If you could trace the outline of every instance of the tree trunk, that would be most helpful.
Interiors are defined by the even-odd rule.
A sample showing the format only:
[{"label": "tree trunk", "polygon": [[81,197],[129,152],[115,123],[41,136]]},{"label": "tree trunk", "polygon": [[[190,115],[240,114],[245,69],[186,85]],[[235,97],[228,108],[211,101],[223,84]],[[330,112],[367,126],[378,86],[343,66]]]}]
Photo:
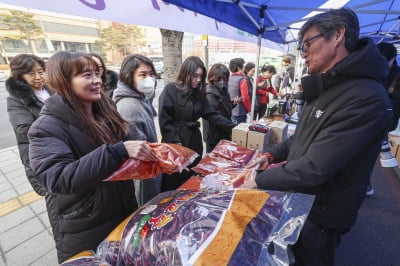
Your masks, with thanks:
[{"label": "tree trunk", "polygon": [[164,66],[164,84],[175,81],[177,77],[179,69],[182,63],[182,45],[183,37],[184,33],[179,31],[169,30],[159,28],[162,36],[162,46]]}]

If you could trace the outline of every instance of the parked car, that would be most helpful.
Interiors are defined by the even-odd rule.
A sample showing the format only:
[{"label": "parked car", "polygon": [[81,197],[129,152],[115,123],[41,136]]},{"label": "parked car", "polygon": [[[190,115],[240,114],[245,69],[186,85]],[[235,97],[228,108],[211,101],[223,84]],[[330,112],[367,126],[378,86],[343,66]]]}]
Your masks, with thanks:
[{"label": "parked car", "polygon": [[164,65],[163,62],[155,62],[154,64],[153,62],[156,72],[156,78],[159,79],[163,78],[164,69]]}]

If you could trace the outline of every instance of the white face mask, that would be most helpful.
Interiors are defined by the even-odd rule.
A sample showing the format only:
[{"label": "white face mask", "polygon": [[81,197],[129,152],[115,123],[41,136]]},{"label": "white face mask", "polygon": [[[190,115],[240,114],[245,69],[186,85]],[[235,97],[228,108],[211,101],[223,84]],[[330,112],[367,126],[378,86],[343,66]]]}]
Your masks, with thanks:
[{"label": "white face mask", "polygon": [[155,85],[155,78],[153,77],[147,77],[147,78],[140,80],[137,81],[137,90],[141,93],[142,93],[146,96],[150,96],[153,94]]}]

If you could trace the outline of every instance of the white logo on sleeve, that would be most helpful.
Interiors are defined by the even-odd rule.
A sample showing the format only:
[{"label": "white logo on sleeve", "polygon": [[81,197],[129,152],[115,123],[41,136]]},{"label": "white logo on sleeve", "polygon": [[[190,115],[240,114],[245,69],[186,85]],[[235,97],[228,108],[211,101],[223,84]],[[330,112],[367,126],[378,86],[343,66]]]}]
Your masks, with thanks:
[{"label": "white logo on sleeve", "polygon": [[320,118],[324,112],[325,111],[317,110],[315,114],[315,118]]}]

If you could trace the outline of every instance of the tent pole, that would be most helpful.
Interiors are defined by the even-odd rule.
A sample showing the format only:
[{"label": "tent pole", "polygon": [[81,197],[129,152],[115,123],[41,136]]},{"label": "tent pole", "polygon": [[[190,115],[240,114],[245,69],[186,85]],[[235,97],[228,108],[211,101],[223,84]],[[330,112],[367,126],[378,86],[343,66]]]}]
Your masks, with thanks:
[{"label": "tent pole", "polygon": [[255,109],[254,111],[255,105],[256,96],[257,82],[257,78],[259,74],[258,71],[259,73],[260,54],[261,46],[262,34],[260,34],[259,33],[257,42],[258,50],[257,48],[256,60],[255,65],[256,65],[255,69],[253,85],[252,98],[251,108],[250,117],[250,122],[254,121],[253,120]]}]

